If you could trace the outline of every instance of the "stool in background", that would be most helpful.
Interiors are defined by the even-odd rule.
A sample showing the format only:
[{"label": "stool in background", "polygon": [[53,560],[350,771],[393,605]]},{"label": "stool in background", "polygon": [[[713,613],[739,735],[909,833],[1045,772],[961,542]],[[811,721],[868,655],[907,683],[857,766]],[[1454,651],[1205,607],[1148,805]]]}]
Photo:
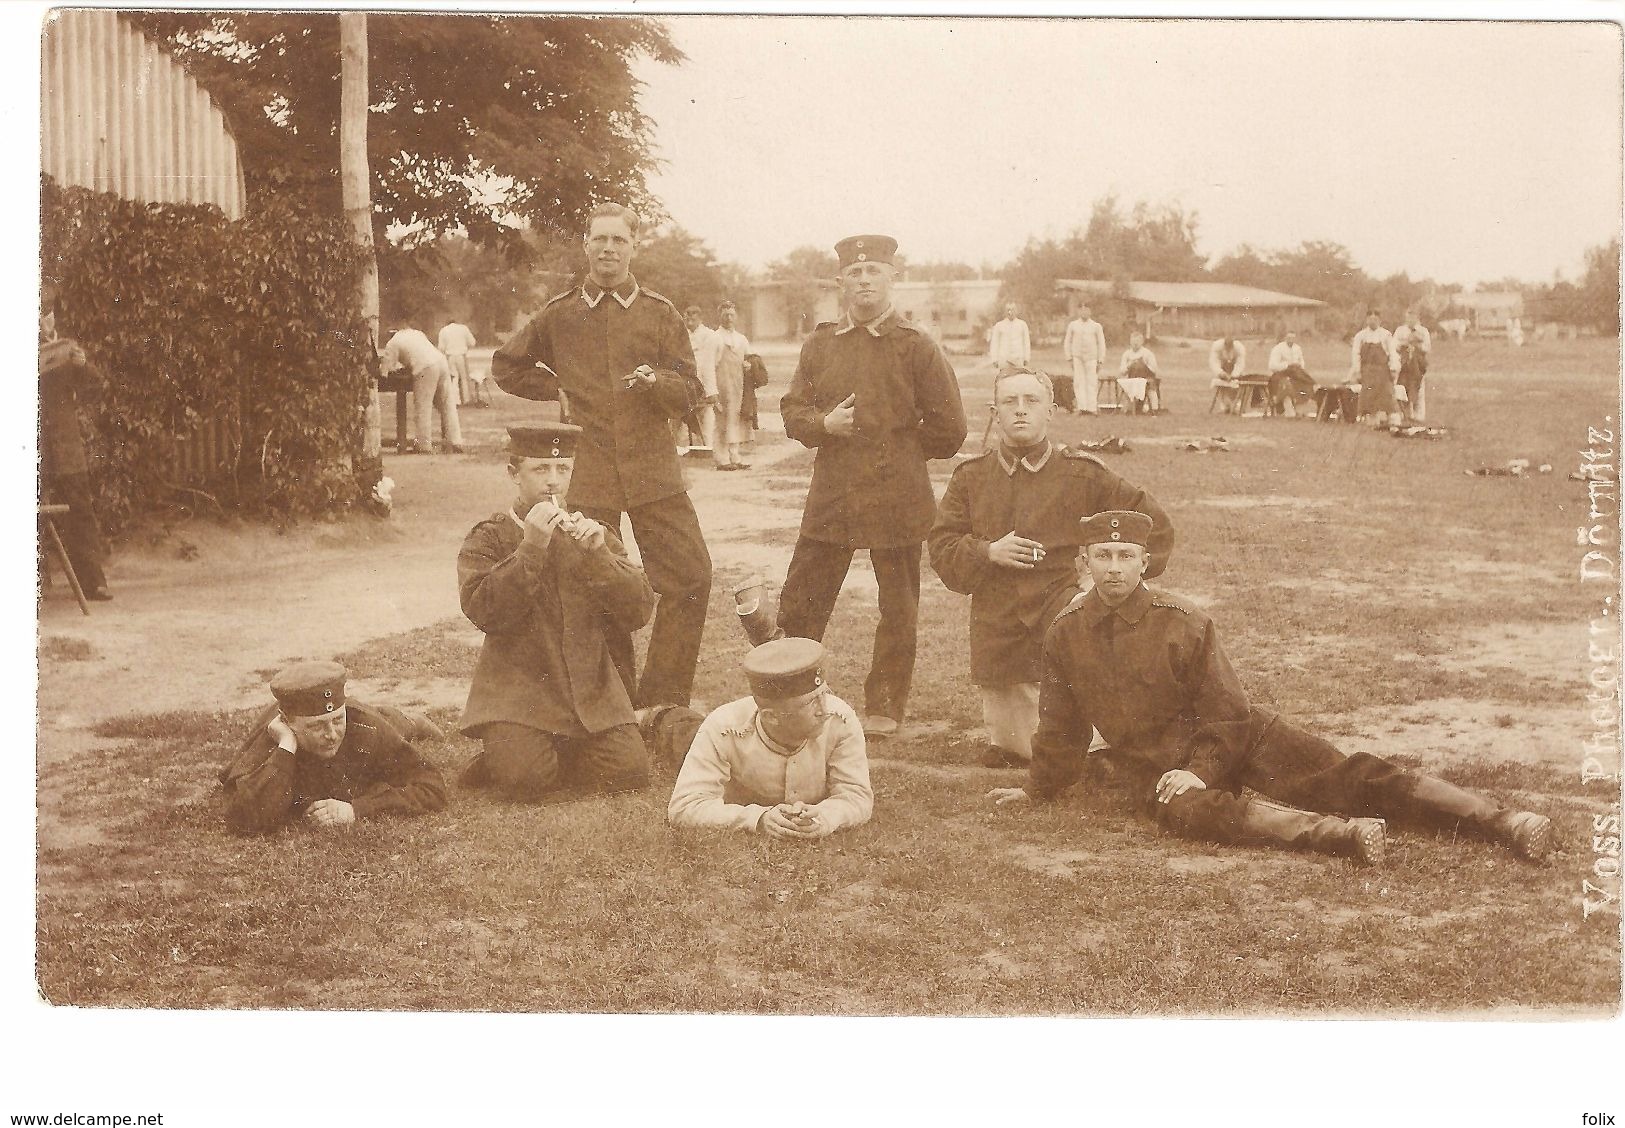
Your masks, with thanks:
[{"label": "stool in background", "polygon": [[55,524],[55,516],[68,514],[70,507],[64,504],[40,504],[39,509],[39,517],[45,524],[50,544],[63,570],[83,614],[89,617],[90,611],[88,602]]}]

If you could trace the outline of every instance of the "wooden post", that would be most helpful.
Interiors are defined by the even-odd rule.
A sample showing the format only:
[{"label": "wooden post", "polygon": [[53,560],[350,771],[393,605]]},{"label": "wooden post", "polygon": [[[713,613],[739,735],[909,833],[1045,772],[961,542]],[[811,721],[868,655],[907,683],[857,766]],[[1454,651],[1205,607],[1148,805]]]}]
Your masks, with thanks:
[{"label": "wooden post", "polygon": [[[364,254],[364,264],[359,283],[359,301],[375,350],[379,345],[379,282],[374,244],[367,141],[367,120],[369,97],[367,30],[365,11],[344,11],[339,13],[341,56],[340,163],[343,211]],[[374,383],[367,408],[362,454],[365,461],[381,460],[381,434],[379,392]]]}]

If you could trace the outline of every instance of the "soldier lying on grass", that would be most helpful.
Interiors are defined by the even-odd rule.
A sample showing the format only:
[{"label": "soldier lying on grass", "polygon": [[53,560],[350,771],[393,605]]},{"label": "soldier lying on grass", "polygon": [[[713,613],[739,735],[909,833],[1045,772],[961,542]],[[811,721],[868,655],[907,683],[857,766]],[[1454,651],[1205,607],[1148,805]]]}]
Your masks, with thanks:
[{"label": "soldier lying on grass", "polygon": [[229,827],[241,833],[268,833],[296,817],[320,827],[342,826],[385,814],[416,814],[444,808],[445,786],[440,771],[421,757],[410,740],[440,735],[434,724],[389,707],[370,707],[345,698],[346,669],[337,662],[300,662],[279,672],[269,684],[277,703],[261,714],[235,757],[219,776],[225,788],[225,815]]},{"label": "soldier lying on grass", "polygon": [[681,767],[667,810],[672,825],[757,831],[775,838],[814,839],[869,820],[873,803],[862,723],[849,705],[830,692],[821,675],[822,645],[807,638],[781,638],[753,648],[743,662],[752,695],[714,709],[701,723]]},{"label": "soldier lying on grass", "polygon": [[[1102,755],[1125,774],[1161,827],[1181,836],[1220,842],[1304,848],[1379,863],[1385,846],[1385,817],[1423,827],[1462,829],[1509,847],[1520,857],[1540,861],[1550,848],[1551,824],[1547,817],[1501,806],[1488,798],[1362,752],[1350,755],[1246,699],[1208,617],[1190,605],[1142,584],[1153,521],[1142,513],[1105,512],[1086,520],[1081,539],[1094,590],[1076,597],[1057,617],[1044,643],[1039,724],[1027,788],[996,789],[988,794],[998,803],[1053,798],[1081,777],[1092,725],[1112,747]],[[1305,811],[1242,796],[1244,787]]]}]

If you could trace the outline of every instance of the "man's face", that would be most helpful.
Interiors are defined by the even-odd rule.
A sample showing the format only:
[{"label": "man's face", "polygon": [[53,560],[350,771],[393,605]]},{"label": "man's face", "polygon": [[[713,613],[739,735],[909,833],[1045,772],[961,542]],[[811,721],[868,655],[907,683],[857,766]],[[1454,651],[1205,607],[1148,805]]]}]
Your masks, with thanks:
[{"label": "man's face", "polygon": [[725,329],[734,330],[737,320],[737,311],[732,307],[726,307],[721,311],[720,316],[721,324]]},{"label": "man's face", "polygon": [[764,726],[771,737],[777,742],[788,745],[798,745],[816,733],[824,724],[828,716],[825,706],[823,688],[810,693],[787,698],[759,697],[755,699]]},{"label": "man's face", "polygon": [[1366,322],[1367,329],[1376,329],[1380,327],[1381,320],[1379,315],[1373,313],[1368,315]]},{"label": "man's face", "polygon": [[1041,442],[1045,437],[1055,408],[1052,398],[1037,376],[1023,373],[998,380],[995,385],[995,413],[1000,430],[1014,446],[1027,446]]},{"label": "man's face", "polygon": [[1004,309],[1005,319],[1016,319],[1017,306],[1013,303],[1007,303]]},{"label": "man's face", "polygon": [[894,272],[889,264],[871,261],[852,263],[840,272],[840,281],[844,297],[855,320],[862,321],[871,320],[883,312],[889,304]]},{"label": "man's face", "polygon": [[1096,588],[1107,603],[1113,606],[1128,597],[1139,585],[1148,561],[1147,552],[1142,546],[1115,542],[1104,542],[1088,546],[1085,553],[1086,566]]},{"label": "man's face", "polygon": [[1293,332],[1288,332],[1285,336],[1284,341],[1290,346],[1296,345],[1297,341],[1296,334]]},{"label": "man's face", "polygon": [[691,332],[699,328],[702,323],[702,315],[700,310],[696,309],[691,309],[685,312],[685,321],[688,328]]},{"label": "man's face", "polygon": [[620,216],[598,216],[593,219],[589,231],[584,237],[584,241],[590,277],[600,286],[606,289],[613,288],[627,279],[636,249],[636,240],[626,220]]},{"label": "man's face", "polygon": [[1091,318],[1091,309],[1087,306],[1081,306],[1078,311],[1078,316],[1080,319],[1087,320]]},{"label": "man's face", "polygon": [[335,755],[344,738],[347,728],[347,707],[341,707],[333,712],[321,716],[291,717],[285,716],[285,721],[294,734],[299,751],[322,760],[330,759]]},{"label": "man's face", "polygon": [[1142,334],[1136,333],[1131,335],[1130,342],[1131,348],[1136,349],[1143,347],[1144,343],[1144,338]]},{"label": "man's face", "polygon": [[567,495],[573,467],[573,458],[542,458],[526,457],[517,468],[511,461],[508,466],[508,473],[518,489],[521,511],[528,513],[531,507],[544,498],[560,499]]},{"label": "man's face", "polygon": [[1413,311],[1407,314],[1406,319],[1407,326],[1413,329],[1417,328],[1419,319],[1418,314]]}]

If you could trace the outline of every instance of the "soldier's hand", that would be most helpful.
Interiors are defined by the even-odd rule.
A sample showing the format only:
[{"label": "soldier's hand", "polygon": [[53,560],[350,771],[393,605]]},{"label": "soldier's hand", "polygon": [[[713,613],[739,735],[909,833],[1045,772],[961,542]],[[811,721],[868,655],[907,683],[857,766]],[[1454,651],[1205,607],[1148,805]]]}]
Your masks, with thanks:
[{"label": "soldier's hand", "polygon": [[526,540],[544,547],[550,542],[554,530],[566,520],[566,514],[554,502],[544,499],[533,505],[527,514],[524,523],[524,535]]},{"label": "soldier's hand", "polygon": [[653,386],[656,382],[656,377],[653,369],[647,363],[639,366],[624,378],[624,385],[628,390]]},{"label": "soldier's hand", "polygon": [[855,414],[856,396],[855,392],[850,394],[824,417],[824,427],[827,433],[840,437],[848,437],[855,431]]},{"label": "soldier's hand", "polygon": [[994,801],[995,807],[1014,803],[1022,803],[1030,801],[1030,796],[1024,788],[994,788],[987,793],[987,797]]},{"label": "soldier's hand", "polygon": [[573,524],[569,534],[584,549],[591,551],[604,547],[606,543],[606,531],[604,526],[598,522],[579,513],[573,515]]},{"label": "soldier's hand", "polygon": [[1017,535],[1013,531],[988,545],[989,561],[998,566],[1021,570],[1031,570],[1045,557],[1044,549],[1041,542]]},{"label": "soldier's hand", "polygon": [[325,798],[311,804],[306,813],[306,818],[317,825],[326,827],[348,825],[355,821],[355,813],[352,804],[337,799]]},{"label": "soldier's hand", "polygon": [[1166,803],[1190,790],[1197,789],[1206,789],[1206,784],[1192,772],[1181,769],[1174,769],[1164,774],[1158,781],[1156,793],[1158,803]]},{"label": "soldier's hand", "polygon": [[797,817],[794,804],[780,804],[767,810],[760,821],[760,828],[770,837],[780,839],[811,839],[821,836],[803,826],[803,820]]}]

